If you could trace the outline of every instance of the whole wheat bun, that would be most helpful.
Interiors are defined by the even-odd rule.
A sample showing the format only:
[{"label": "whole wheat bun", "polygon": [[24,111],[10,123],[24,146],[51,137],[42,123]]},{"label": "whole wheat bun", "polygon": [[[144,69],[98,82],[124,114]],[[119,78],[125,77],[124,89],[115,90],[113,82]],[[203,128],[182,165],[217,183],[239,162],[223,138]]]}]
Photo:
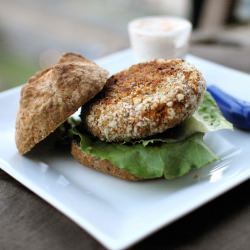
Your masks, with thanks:
[{"label": "whole wheat bun", "polygon": [[24,154],[31,150],[34,146],[45,138],[64,122],[68,117],[74,113],[84,104],[96,95],[104,86],[108,77],[108,72],[89,60],[77,54],[71,53],[65,53],[60,59],[57,64],[49,68],[39,72],[30,78],[26,84],[22,87],[20,103],[19,109],[16,120],[16,145],[20,154]]},{"label": "whole wheat bun", "polygon": [[140,180],[140,178],[135,176],[131,174],[127,171],[119,168],[115,166],[110,162],[107,160],[101,160],[93,156],[82,151],[78,144],[76,142],[72,142],[71,147],[71,153],[74,158],[80,163],[85,166],[89,167],[109,175],[111,175],[125,180],[134,181]]}]

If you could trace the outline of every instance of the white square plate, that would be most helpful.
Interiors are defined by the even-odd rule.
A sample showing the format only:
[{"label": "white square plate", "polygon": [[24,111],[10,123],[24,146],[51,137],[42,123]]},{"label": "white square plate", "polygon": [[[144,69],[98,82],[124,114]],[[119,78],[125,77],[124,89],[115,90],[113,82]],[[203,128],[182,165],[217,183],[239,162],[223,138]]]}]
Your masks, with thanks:
[{"label": "white square plate", "polygon": [[[14,141],[14,126],[20,91],[19,87],[0,94],[0,167],[14,178],[55,207],[87,231],[109,249],[121,249],[131,245],[155,231],[179,218],[244,181],[250,177],[250,133],[239,131],[224,131],[210,134],[206,137],[206,141],[213,150],[222,157],[222,160],[200,170],[173,181],[159,180],[134,183],[120,180],[84,167],[74,161],[70,155],[41,149],[39,153],[35,152],[27,157],[20,156],[17,152]],[[250,76],[245,74],[189,55],[188,60],[193,63],[203,72],[207,82],[217,85],[234,96],[250,101]],[[133,63],[131,50],[126,50],[98,60],[99,64],[113,73],[128,66]]]}]

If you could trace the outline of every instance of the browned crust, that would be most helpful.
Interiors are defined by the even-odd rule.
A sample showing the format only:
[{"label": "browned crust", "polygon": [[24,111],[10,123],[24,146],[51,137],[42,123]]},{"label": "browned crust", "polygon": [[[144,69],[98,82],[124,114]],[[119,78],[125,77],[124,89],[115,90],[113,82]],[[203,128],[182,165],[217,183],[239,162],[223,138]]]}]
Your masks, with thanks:
[{"label": "browned crust", "polygon": [[75,159],[83,165],[97,170],[110,175],[126,180],[133,181],[139,180],[139,178],[131,174],[125,170],[118,168],[113,165],[107,160],[101,160],[86,153],[81,150],[77,143],[73,142],[71,148],[71,153]]},{"label": "browned crust", "polygon": [[104,141],[116,142],[133,140],[153,135],[164,131],[175,126],[193,114],[203,97],[205,90],[205,81],[201,74],[194,66],[183,60],[179,59],[166,60],[162,59],[158,59],[153,61],[137,64],[110,77],[101,93],[82,113],[82,120],[85,122],[88,129],[93,135]]},{"label": "browned crust", "polygon": [[67,53],[59,61],[59,63],[34,75],[22,88],[21,93],[20,105],[16,120],[16,143],[18,150],[21,154],[24,154],[31,150],[36,144],[48,136],[52,132],[80,107],[98,93],[102,89],[106,82],[108,76],[108,72],[92,62],[79,55],[71,53]]},{"label": "browned crust", "polygon": [[82,55],[70,52],[66,52],[68,53],[64,53],[61,57],[58,62],[59,64],[64,63],[70,63],[74,62],[81,63],[86,63],[95,64],[95,63],[84,57]]}]

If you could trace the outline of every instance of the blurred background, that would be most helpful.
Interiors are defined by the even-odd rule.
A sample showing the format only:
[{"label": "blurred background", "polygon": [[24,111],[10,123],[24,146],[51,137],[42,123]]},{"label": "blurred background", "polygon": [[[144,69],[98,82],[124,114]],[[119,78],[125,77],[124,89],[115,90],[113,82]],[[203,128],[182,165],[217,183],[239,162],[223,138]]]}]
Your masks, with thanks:
[{"label": "blurred background", "polygon": [[[15,0],[0,0],[0,91],[16,86],[25,82],[30,75],[41,68],[46,67],[55,62],[61,52],[69,51],[78,52],[92,59],[106,55],[129,46],[127,30],[127,23],[134,18],[149,15],[173,15],[185,17],[193,22],[194,28],[191,44],[191,53],[222,63],[227,61],[227,65],[250,73],[250,0],[141,0]],[[237,56],[249,54],[249,58],[244,55],[244,59],[234,61],[234,54],[237,49]]]}]

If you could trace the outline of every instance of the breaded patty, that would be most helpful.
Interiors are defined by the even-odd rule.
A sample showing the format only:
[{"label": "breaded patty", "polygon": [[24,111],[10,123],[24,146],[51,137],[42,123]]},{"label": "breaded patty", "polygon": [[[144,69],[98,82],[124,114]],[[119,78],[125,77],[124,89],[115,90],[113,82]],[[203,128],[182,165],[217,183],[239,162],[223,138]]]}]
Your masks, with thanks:
[{"label": "breaded patty", "polygon": [[130,141],[134,139],[142,138],[162,132],[177,125],[185,119],[193,114],[203,97],[205,90],[205,81],[200,72],[192,65],[183,60],[179,59],[167,60],[159,59],[153,61],[134,65],[127,69],[116,74],[109,78],[102,92],[87,106],[83,107],[82,114],[82,119],[89,131],[101,140],[111,142]]}]

